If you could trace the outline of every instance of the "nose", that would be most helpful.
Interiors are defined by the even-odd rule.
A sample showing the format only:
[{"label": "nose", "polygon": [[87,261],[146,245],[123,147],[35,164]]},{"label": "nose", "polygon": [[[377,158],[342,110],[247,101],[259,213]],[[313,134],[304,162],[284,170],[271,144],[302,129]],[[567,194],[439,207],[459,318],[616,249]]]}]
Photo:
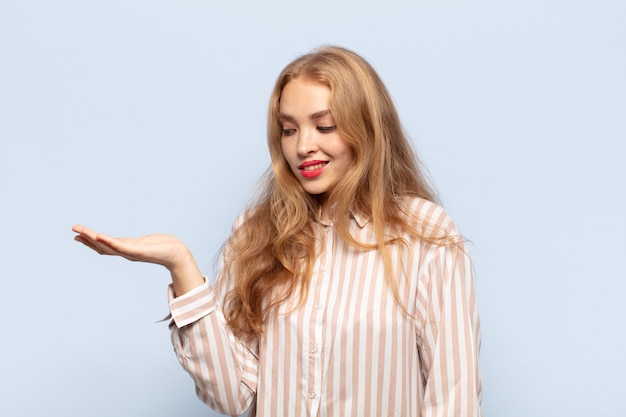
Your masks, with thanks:
[{"label": "nose", "polygon": [[298,139],[298,152],[301,156],[305,156],[314,153],[318,150],[318,146],[316,138],[315,132],[308,129],[301,129]]}]

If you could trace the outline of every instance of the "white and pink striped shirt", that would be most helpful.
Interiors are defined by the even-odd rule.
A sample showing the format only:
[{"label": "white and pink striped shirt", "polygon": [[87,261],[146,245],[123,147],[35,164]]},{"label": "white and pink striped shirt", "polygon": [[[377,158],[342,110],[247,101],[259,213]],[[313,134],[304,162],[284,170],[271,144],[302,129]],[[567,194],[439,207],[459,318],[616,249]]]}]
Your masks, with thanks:
[{"label": "white and pink striped shirt", "polygon": [[[286,302],[266,325],[264,333],[256,339],[246,340],[236,338],[225,323],[222,307],[223,296],[230,285],[228,276],[222,273],[213,289],[208,283],[178,298],[170,291],[170,300],[172,340],[178,359],[194,380],[198,397],[218,412],[229,415],[240,415],[253,406],[250,416],[318,416],[479,417],[482,389],[479,365],[480,327],[473,289],[471,263],[462,244],[450,246],[430,244],[412,237],[408,233],[403,237],[410,245],[393,244],[391,251],[395,272],[403,271],[409,279],[397,278],[399,294],[410,315],[403,312],[385,282],[383,259],[378,250],[359,250],[342,241],[331,224],[320,224],[319,254],[316,261],[307,300],[299,309],[291,310],[296,300]],[[457,233],[449,217],[441,207],[420,198],[407,201],[411,211],[440,226],[452,236]],[[354,213],[350,231],[360,242],[374,242],[373,226],[367,218]]]}]

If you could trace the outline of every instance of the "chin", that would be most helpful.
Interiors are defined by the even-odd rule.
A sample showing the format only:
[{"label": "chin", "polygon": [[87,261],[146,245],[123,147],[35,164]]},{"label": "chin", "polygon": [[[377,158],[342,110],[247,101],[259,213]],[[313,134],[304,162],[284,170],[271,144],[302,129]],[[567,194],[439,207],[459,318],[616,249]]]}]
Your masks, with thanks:
[{"label": "chin", "polygon": [[326,193],[323,191],[320,192],[316,191],[310,191],[305,189],[306,192],[315,199],[317,200],[321,200],[325,197]]}]

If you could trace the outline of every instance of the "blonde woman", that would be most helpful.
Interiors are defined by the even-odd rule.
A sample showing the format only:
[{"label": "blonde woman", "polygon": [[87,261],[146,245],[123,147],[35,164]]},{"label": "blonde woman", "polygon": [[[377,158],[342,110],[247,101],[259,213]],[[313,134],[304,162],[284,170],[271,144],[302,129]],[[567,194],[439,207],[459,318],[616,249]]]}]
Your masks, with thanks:
[{"label": "blonde woman", "polygon": [[359,55],[339,47],[325,47],[294,60],[280,74],[270,100],[267,137],[273,168],[267,172],[264,193],[238,220],[223,250],[221,270],[213,286],[204,278],[186,245],[171,235],[151,235],[136,239],[110,237],[79,225],[75,226],[76,239],[99,253],[163,265],[171,272],[170,301],[172,341],[179,361],[193,378],[199,398],[221,414],[238,415],[251,409],[251,416],[480,416],[481,380],[479,365],[480,329],[472,282],[472,268],[463,241],[445,211],[438,205],[406,138],[390,96],[374,69]]}]

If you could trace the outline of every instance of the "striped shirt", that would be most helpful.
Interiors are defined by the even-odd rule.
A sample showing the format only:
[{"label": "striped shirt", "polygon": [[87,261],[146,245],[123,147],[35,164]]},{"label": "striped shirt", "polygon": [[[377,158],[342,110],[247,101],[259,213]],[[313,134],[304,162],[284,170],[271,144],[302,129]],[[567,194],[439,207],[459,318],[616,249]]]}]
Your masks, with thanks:
[{"label": "striped shirt", "polygon": [[[409,245],[395,244],[390,248],[395,272],[404,271],[404,277],[396,279],[400,297],[409,314],[402,310],[384,279],[384,264],[379,251],[358,249],[342,242],[331,223],[320,223],[319,249],[306,303],[294,310],[297,296],[281,305],[279,314],[272,316],[260,337],[249,340],[237,339],[226,324],[222,308],[223,299],[231,279],[225,274],[220,274],[214,288],[207,283],[176,299],[170,286],[170,301],[172,342],[178,359],[194,380],[198,397],[218,412],[229,415],[240,415],[252,406],[251,416],[321,416],[334,417],[357,416],[481,417],[480,405],[482,390],[479,362],[480,328],[473,287],[471,264],[463,245],[435,245],[415,238],[406,233],[403,237]],[[440,226],[450,235],[458,235],[449,217],[441,207],[421,199],[410,199],[408,208],[421,217]],[[373,226],[370,220],[353,212],[350,232],[361,242],[375,242]]]}]

